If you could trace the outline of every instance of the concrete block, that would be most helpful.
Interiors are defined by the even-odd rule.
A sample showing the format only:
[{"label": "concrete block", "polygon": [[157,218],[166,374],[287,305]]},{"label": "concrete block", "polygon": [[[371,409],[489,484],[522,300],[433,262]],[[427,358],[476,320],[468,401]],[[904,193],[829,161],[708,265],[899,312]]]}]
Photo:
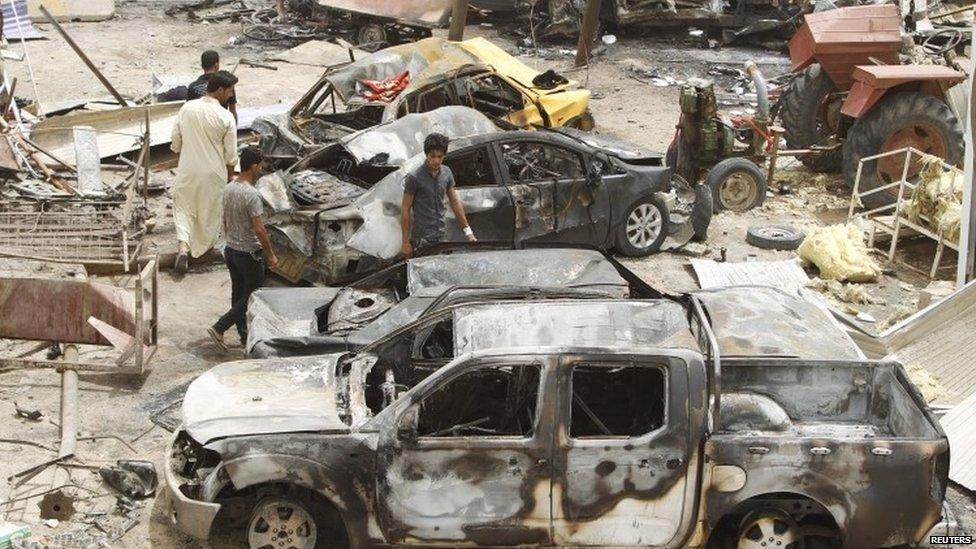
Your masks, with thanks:
[{"label": "concrete block", "polygon": [[31,22],[47,22],[46,18],[40,13],[39,6],[43,4],[52,15],[59,21],[100,21],[109,19],[114,16],[115,6],[115,0],[28,0],[28,12]]}]

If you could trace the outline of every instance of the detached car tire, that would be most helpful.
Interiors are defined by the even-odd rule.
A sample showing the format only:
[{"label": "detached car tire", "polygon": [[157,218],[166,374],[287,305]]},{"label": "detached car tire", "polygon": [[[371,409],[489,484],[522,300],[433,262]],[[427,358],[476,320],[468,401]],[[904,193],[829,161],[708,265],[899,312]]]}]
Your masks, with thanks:
[{"label": "detached car tire", "polygon": [[694,232],[694,241],[703,242],[707,240],[707,232],[711,222],[714,210],[714,202],[712,193],[710,188],[703,184],[695,185],[695,202],[691,214],[691,221]]},{"label": "detached car tire", "polygon": [[750,245],[763,249],[778,250],[795,250],[801,244],[805,237],[804,233],[793,227],[788,225],[766,225],[749,227],[747,231],[746,240]]},{"label": "detached car tire", "polygon": [[746,158],[728,158],[716,164],[708,173],[704,182],[712,191],[715,211],[727,210],[737,212],[744,212],[762,205],[767,191],[767,183],[765,174],[756,164]]},{"label": "detached car tire", "polygon": [[669,211],[666,204],[659,197],[652,195],[638,200],[628,208],[623,220],[618,227],[615,242],[616,249],[622,254],[629,257],[644,257],[660,250],[669,231]]},{"label": "detached car tire", "polygon": [[[961,125],[946,103],[930,95],[914,92],[903,92],[884,97],[852,126],[843,147],[844,172],[848,186],[853,188],[860,159],[910,146],[943,159],[950,165],[959,165],[964,153],[964,139]],[[860,193],[900,180],[905,156],[894,155],[864,163],[859,186]],[[893,204],[897,199],[897,187],[862,197],[863,206],[871,209]],[[917,173],[918,166],[909,168],[909,178]]]}]

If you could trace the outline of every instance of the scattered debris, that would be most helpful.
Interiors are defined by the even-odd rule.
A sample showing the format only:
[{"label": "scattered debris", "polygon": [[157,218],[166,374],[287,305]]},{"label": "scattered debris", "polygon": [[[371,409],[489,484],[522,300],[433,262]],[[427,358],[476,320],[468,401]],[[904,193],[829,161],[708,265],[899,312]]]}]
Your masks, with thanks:
[{"label": "scattered debris", "polygon": [[768,261],[719,262],[708,259],[692,259],[691,263],[702,289],[719,288],[737,286],[766,286],[779,289],[791,295],[796,295],[810,281],[797,260]]},{"label": "scattered debris", "polygon": [[870,255],[864,241],[864,235],[856,226],[837,224],[817,229],[806,237],[798,249],[800,257],[805,261],[818,267],[821,278],[840,281],[861,282],[875,281],[881,274],[881,268]]},{"label": "scattered debris", "polygon": [[75,512],[75,498],[69,495],[63,490],[59,490],[47,494],[37,503],[40,510],[40,517],[43,519],[53,519],[57,521],[66,521],[71,519]]},{"label": "scattered debris", "polygon": [[869,295],[863,285],[840,282],[832,279],[814,278],[809,281],[807,286],[833,299],[838,302],[843,303],[862,305],[884,305],[886,300]]},{"label": "scattered debris", "polygon": [[0,521],[0,548],[7,549],[16,540],[26,538],[30,536],[30,530],[28,526],[24,525],[18,525],[10,522]]},{"label": "scattered debris", "polygon": [[933,281],[919,292],[917,306],[917,310],[922,310],[933,304],[938,302],[952,295],[956,290],[956,283],[949,281]]},{"label": "scattered debris", "polygon": [[31,421],[40,421],[43,416],[40,410],[29,410],[21,407],[14,401],[15,411],[17,416]]},{"label": "scattered debris", "polygon": [[150,496],[155,493],[158,483],[158,477],[153,463],[148,461],[128,460],[118,460],[115,466],[102,466],[99,470],[99,474],[110,486],[131,498],[141,498]]}]

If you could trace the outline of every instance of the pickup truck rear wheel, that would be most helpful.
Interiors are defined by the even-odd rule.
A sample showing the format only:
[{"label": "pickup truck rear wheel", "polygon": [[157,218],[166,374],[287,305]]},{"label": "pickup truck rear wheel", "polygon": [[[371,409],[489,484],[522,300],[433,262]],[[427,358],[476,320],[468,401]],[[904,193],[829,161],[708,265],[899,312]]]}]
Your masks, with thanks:
[{"label": "pickup truck rear wheel", "polygon": [[736,549],[804,549],[804,542],[800,527],[794,519],[784,512],[777,509],[770,508],[766,509],[758,509],[746,515],[740,524],[739,532],[736,539]]}]

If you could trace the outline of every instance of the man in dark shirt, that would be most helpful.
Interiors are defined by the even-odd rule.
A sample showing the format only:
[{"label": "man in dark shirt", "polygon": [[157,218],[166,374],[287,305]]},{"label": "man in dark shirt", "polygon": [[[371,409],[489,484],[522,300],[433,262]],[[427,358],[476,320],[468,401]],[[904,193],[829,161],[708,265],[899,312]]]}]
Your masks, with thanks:
[{"label": "man in dark shirt", "polygon": [[406,176],[401,209],[402,249],[403,256],[409,258],[421,249],[442,241],[444,237],[446,226],[446,210],[445,197],[449,202],[458,223],[470,243],[477,241],[467,221],[462,203],[455,188],[455,182],[451,168],[442,164],[450,141],[442,134],[434,133],[427,136],[424,143],[425,162]]},{"label": "man in dark shirt", "polygon": [[[188,86],[187,97],[188,101],[204,97],[207,93],[207,86],[212,75],[220,70],[220,60],[218,52],[211,50],[206,50],[201,56],[201,65],[204,73]],[[236,92],[226,102],[223,106],[228,109],[237,122],[238,117],[236,105],[237,105]]]}]

